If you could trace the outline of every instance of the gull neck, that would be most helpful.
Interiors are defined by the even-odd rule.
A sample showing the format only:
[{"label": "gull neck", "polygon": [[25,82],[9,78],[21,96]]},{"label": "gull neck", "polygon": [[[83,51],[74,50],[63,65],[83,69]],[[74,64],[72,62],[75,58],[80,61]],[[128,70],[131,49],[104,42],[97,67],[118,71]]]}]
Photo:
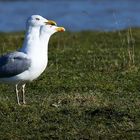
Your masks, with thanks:
[{"label": "gull neck", "polygon": [[29,26],[28,28],[27,26],[27,31],[25,35],[25,37],[22,48],[19,50],[25,53],[28,53],[29,50],[33,48],[30,47],[34,46],[35,47],[38,43],[37,42],[39,41],[39,37],[40,27],[39,26],[37,27]]}]

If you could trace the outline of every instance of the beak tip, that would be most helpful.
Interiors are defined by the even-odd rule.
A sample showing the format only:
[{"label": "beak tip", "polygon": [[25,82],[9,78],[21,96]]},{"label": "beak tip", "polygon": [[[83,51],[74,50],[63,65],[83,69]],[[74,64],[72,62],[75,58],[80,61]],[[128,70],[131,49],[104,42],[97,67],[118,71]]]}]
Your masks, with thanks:
[{"label": "beak tip", "polygon": [[65,30],[65,28],[63,27],[60,27],[56,28],[56,31],[59,32],[64,32]]}]

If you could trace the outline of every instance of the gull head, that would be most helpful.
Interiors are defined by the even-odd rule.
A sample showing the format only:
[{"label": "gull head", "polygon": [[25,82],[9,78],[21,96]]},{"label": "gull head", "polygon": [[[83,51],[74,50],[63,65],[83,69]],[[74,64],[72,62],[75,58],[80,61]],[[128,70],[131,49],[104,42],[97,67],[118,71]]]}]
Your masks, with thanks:
[{"label": "gull head", "polygon": [[40,33],[48,36],[50,36],[57,32],[64,32],[65,30],[65,28],[64,27],[60,27],[52,25],[43,25],[45,26],[41,26],[40,32],[42,32]]},{"label": "gull head", "polygon": [[34,15],[30,16],[27,20],[27,24],[26,22],[27,26],[38,27],[45,25],[57,25],[55,21],[45,19],[45,18],[39,15]]}]

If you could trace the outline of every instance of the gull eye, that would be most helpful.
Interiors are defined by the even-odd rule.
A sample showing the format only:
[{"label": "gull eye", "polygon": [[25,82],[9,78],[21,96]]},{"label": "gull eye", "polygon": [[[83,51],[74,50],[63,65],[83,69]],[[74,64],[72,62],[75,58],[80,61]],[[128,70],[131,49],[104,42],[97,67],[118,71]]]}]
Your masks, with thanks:
[{"label": "gull eye", "polygon": [[41,19],[37,18],[35,19],[39,21]]}]

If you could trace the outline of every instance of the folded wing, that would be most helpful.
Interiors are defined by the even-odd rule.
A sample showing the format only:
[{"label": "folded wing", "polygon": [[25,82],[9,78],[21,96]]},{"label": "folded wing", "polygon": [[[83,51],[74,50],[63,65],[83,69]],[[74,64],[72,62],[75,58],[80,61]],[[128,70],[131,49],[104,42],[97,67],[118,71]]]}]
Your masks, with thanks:
[{"label": "folded wing", "polygon": [[27,55],[21,52],[14,52],[12,53],[11,53],[4,55],[0,57],[0,78],[6,78],[14,76],[19,74],[29,69],[30,65],[31,65],[31,61],[27,56]]}]

